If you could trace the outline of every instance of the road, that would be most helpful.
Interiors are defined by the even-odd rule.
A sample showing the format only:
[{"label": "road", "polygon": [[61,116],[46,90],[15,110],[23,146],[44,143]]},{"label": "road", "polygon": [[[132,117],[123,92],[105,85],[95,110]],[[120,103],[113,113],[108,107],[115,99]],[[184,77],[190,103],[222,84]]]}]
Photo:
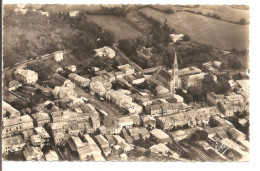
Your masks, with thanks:
[{"label": "road", "polygon": [[112,103],[106,101],[102,101],[98,98],[97,97],[90,94],[91,93],[86,92],[82,89],[78,87],[76,87],[75,90],[78,96],[79,97],[83,97],[87,98],[90,102],[95,108],[100,110],[101,109],[108,113],[111,116],[118,116],[123,115],[123,113],[119,111],[120,110],[113,106],[112,107]]},{"label": "road", "polygon": [[[6,69],[3,70],[3,72],[5,72],[12,69],[23,68],[27,65],[26,64],[35,62],[39,60],[46,59],[53,57],[53,54],[48,54],[50,55],[45,55],[47,56],[43,55],[36,58],[37,59],[26,60],[20,63],[15,64],[13,67]],[[64,54],[70,53],[72,51],[70,50],[64,50]]]}]

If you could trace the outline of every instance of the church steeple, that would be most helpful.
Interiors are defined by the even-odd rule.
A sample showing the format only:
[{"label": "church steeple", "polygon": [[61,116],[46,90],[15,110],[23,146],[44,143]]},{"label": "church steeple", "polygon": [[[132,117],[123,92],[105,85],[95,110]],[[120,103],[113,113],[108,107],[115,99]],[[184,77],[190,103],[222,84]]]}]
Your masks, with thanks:
[{"label": "church steeple", "polygon": [[178,74],[178,69],[177,54],[175,49],[175,54],[174,61],[172,67],[172,73],[170,87],[170,91],[173,93],[175,93],[175,89],[178,88],[179,84],[178,81],[179,83]]}]

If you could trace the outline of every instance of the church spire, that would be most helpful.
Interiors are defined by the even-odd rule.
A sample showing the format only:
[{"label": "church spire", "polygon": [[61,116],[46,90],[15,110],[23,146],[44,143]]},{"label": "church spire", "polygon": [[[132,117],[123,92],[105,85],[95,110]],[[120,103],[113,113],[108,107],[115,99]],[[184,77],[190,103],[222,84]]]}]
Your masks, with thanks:
[{"label": "church spire", "polygon": [[177,67],[178,67],[177,56],[176,49],[175,51],[175,56],[173,64],[173,69]]}]

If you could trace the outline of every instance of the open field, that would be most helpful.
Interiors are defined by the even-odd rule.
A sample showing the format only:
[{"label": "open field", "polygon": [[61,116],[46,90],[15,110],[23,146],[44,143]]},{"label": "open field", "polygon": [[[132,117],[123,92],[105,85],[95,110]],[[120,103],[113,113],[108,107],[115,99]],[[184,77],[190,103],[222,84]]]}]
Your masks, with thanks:
[{"label": "open field", "polygon": [[205,15],[207,15],[207,13],[214,14],[216,14],[221,17],[222,20],[233,22],[240,22],[238,21],[242,18],[245,18],[247,21],[248,23],[249,19],[249,10],[244,10],[232,8],[231,6],[215,5],[214,6],[210,5],[200,5],[202,6],[191,8],[183,8],[183,10],[188,10],[196,12],[200,12]]},{"label": "open field", "polygon": [[152,17],[158,21],[163,22],[166,18],[169,26],[175,29],[176,33],[182,33],[187,34],[191,37],[192,41],[204,44],[211,45],[216,48],[225,49],[231,49],[235,48],[240,50],[247,49],[249,45],[249,29],[248,25],[242,25],[234,24],[215,19],[200,15],[194,14],[187,12],[181,12],[170,14],[166,14],[162,12],[149,8],[144,8],[140,10],[140,11],[147,15]]},{"label": "open field", "polygon": [[142,33],[140,33],[129,25],[124,21],[126,19],[110,15],[89,15],[88,17],[89,19],[97,24],[105,30],[112,31],[115,35],[116,41],[120,40],[118,39],[134,38],[140,35]]}]

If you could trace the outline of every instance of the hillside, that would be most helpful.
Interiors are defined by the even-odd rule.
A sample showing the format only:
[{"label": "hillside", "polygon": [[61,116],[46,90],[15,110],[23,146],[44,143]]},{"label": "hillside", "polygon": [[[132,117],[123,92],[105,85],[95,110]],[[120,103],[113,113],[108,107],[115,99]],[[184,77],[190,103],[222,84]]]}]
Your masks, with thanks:
[{"label": "hillside", "polygon": [[125,22],[125,18],[124,17],[120,17],[109,15],[88,15],[88,18],[92,21],[94,22],[105,30],[107,30],[113,32],[115,35],[115,40],[117,41],[120,39],[132,38],[137,37],[141,34],[140,33],[132,27]]},{"label": "hillside", "polygon": [[150,8],[144,8],[139,10],[148,16],[152,17],[158,21],[163,22],[166,18],[169,26],[175,29],[176,33],[182,33],[187,34],[191,37],[192,41],[204,44],[211,45],[216,48],[225,49],[231,49],[235,48],[240,50],[247,49],[249,45],[249,29],[248,25],[241,25],[230,23],[200,15],[195,14],[187,12],[180,12],[171,14],[167,14]]}]

